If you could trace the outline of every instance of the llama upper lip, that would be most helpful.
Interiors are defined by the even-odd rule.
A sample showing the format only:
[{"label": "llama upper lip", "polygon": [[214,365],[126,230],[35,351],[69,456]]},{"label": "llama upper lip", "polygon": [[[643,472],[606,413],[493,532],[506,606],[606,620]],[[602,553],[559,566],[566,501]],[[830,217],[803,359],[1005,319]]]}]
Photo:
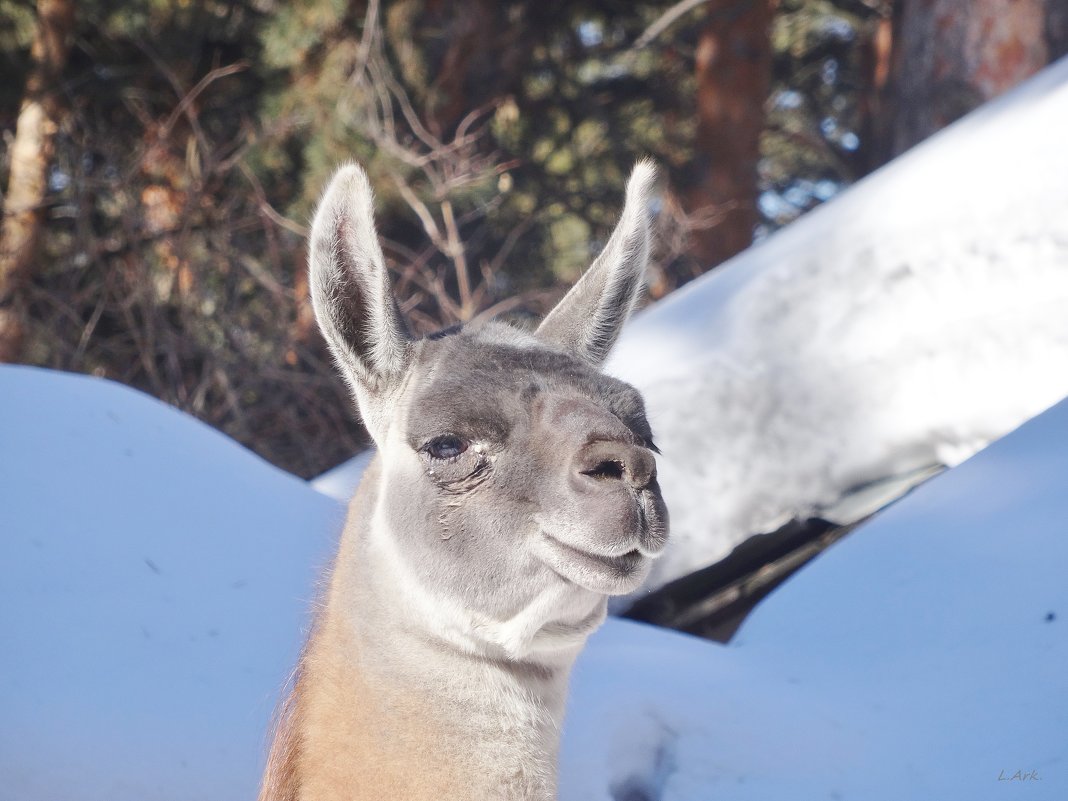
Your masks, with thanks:
[{"label": "llama upper lip", "polygon": [[667,528],[666,513],[656,508],[657,495],[651,490],[647,488],[637,493],[637,504],[639,513],[641,517],[641,532],[637,549],[643,554],[651,559],[656,559],[662,554],[667,543]]}]

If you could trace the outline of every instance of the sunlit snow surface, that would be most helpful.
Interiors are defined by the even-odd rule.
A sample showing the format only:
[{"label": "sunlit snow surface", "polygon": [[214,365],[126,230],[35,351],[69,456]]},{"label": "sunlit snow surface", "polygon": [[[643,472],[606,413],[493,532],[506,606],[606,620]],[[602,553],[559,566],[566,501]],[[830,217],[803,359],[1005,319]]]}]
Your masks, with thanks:
[{"label": "sunlit snow surface", "polygon": [[850,488],[938,463],[952,466],[1068,394],[1068,60],[1063,60],[1000,100],[985,106],[753,248],[647,310],[626,328],[607,369],[642,389],[663,457],[659,460],[661,481],[672,517],[673,543],[647,583],[649,588],[714,562],[751,534],[773,530],[791,518],[825,514]]},{"label": "sunlit snow surface", "polygon": [[[562,801],[691,801],[847,798],[1059,799],[1068,795],[1068,415],[1066,402],[931,483],[834,547],[768,598],[728,648],[623,621],[610,621],[592,640],[577,667],[562,748]],[[341,522],[342,506],[258,459],[227,438],[146,396],[100,379],[0,366],[0,748],[0,801],[227,801],[255,796],[270,713],[299,649],[319,574]],[[1032,786],[997,781],[1018,771],[1038,771]]]},{"label": "sunlit snow surface", "polygon": [[314,489],[338,500],[346,502],[352,497],[364,471],[370,463],[376,452],[374,448],[369,448],[361,453],[313,479],[309,482]]},{"label": "sunlit snow surface", "polygon": [[[821,555],[762,603],[728,647],[617,622],[596,634],[577,667],[563,750],[563,801],[615,801],[611,787],[651,788],[659,801],[794,801],[810,799],[1049,799],[1068,798],[1068,404],[1067,400],[953,470],[939,476]],[[1038,780],[1010,781],[1019,772],[1037,771]]]},{"label": "sunlit snow surface", "polygon": [[26,368],[0,367],[0,692],[0,800],[15,801],[228,800],[254,797],[266,731],[281,685],[296,662],[319,569],[326,565],[343,508],[297,479],[273,467],[214,430],[145,395],[103,380]]}]

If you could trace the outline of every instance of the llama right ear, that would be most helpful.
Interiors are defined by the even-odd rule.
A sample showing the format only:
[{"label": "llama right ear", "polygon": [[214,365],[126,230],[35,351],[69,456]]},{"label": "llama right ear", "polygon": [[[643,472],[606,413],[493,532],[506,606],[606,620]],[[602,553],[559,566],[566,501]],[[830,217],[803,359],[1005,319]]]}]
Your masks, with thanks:
[{"label": "llama right ear", "polygon": [[536,336],[550,346],[567,352],[598,368],[603,364],[623,325],[633,310],[643,286],[644,274],[650,251],[651,240],[648,204],[651,191],[656,178],[656,169],[652,161],[642,160],[636,164],[627,183],[625,204],[620,220],[599,257],[559,303],[545,318],[536,332]]},{"label": "llama right ear", "polygon": [[342,374],[351,387],[368,431],[379,444],[386,428],[391,395],[399,386],[411,362],[412,340],[392,294],[386,266],[374,225],[373,194],[366,175],[358,165],[351,163],[340,168],[329,183],[315,215],[309,241],[310,292],[317,321]]}]

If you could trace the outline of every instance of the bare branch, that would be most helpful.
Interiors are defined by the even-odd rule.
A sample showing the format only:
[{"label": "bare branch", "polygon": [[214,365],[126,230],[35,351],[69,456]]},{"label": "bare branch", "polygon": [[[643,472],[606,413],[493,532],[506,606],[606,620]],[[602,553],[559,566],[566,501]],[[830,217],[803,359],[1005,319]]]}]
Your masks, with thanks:
[{"label": "bare branch", "polygon": [[401,195],[419,218],[427,235],[442,252],[447,253],[448,245],[442,236],[436,222],[425,203],[421,201],[402,177],[398,176],[392,177]]},{"label": "bare branch", "polygon": [[455,219],[451,202],[444,199],[441,204],[441,208],[447,234],[447,240],[448,254],[454,265],[460,298],[461,314],[461,320],[467,321],[473,313],[471,291],[465,251]]},{"label": "bare branch", "polygon": [[[646,47],[676,21],[687,13],[710,1],[708,0],[681,0],[669,8],[652,23],[646,29],[631,46],[627,53],[629,55]],[[760,3],[764,0],[756,0]]]},{"label": "bare branch", "polygon": [[[211,84],[220,79],[246,70],[249,66],[248,62],[239,61],[227,66],[214,69],[209,72],[190,90],[180,97],[180,101],[160,130],[161,138],[167,138],[172,130],[174,125],[179,117],[185,116],[189,122],[199,128],[199,122],[191,112],[192,105],[196,100]],[[168,68],[165,72],[177,92],[179,87],[176,78]]]},{"label": "bare branch", "polygon": [[354,73],[359,81],[366,75],[366,68],[378,27],[378,18],[380,6],[380,0],[369,0],[367,11],[365,15],[363,30],[360,45],[356,57],[356,65]]},{"label": "bare branch", "polygon": [[277,225],[303,238],[307,237],[309,232],[308,228],[286,217],[279,212],[269,203],[261,183],[246,163],[240,162],[239,168],[254,190],[261,213]]}]

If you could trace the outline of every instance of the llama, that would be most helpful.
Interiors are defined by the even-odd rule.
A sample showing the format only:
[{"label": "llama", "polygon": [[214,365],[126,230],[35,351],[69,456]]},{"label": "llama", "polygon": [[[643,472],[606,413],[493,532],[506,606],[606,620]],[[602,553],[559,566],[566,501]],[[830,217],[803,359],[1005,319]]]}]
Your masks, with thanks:
[{"label": "llama", "polygon": [[630,176],[621,220],[594,264],[532,334],[491,320],[413,341],[393,297],[373,220],[371,187],[360,166],[344,166],[329,184],[314,219],[309,245],[310,283],[316,318],[379,451],[352,500],[323,603],[278,722],[259,801],[307,801],[495,799],[542,801],[556,798],[556,765],[569,671],[586,638],[605,619],[607,596],[636,590],[667,542],[667,514],[656,479],[655,447],[639,393],[628,385],[598,371],[636,301],[649,251],[648,196],[656,171],[641,161]]}]

